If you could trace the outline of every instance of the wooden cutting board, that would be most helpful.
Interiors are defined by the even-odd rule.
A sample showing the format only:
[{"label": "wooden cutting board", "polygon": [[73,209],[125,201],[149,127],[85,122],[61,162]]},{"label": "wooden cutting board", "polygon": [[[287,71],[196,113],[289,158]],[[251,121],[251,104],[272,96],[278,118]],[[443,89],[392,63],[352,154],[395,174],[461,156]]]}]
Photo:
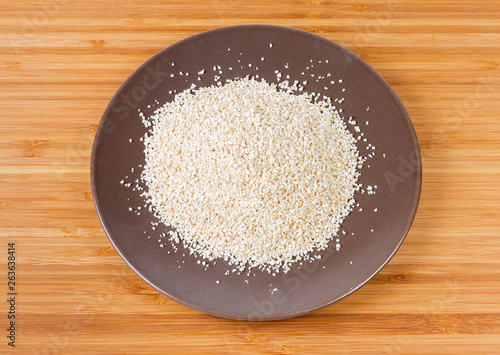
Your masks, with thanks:
[{"label": "wooden cutting board", "polygon": [[[15,349],[6,344],[11,340],[2,336],[0,352],[27,354],[121,354],[125,353],[246,354],[344,353],[349,354],[500,354],[500,67],[500,1],[368,0],[364,1],[292,0],[263,1],[219,0],[184,1],[34,0],[1,3],[0,17],[0,247],[3,297],[8,301],[8,243],[15,243],[16,268],[15,301]],[[413,227],[399,252],[381,272],[362,289],[333,306],[300,318],[264,323],[251,323],[220,319],[186,308],[153,290],[123,263],[105,236],[94,209],[90,187],[89,168],[93,136],[106,105],[122,82],[143,62],[164,47],[193,34],[225,25],[260,23],[289,26],[319,34],[355,52],[376,69],[397,92],[411,116],[420,141],[423,158],[423,187],[420,205]],[[8,335],[10,302],[1,302],[0,325]]]}]

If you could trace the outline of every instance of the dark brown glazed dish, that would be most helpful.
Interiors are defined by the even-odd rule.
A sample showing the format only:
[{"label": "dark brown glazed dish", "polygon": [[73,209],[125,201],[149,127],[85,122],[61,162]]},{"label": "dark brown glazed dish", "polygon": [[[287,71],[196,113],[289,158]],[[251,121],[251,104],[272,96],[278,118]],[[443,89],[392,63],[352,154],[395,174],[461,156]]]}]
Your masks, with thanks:
[{"label": "dark brown glazed dish", "polygon": [[[274,320],[302,315],[327,306],[345,297],[366,283],[389,261],[404,240],[416,213],[421,187],[421,160],[417,138],[408,114],[392,89],[368,64],[346,49],[319,36],[290,28],[262,25],[246,25],[216,29],[187,38],[165,49],[147,61],[128,78],[112,99],[104,114],[96,134],[92,155],[91,170],[92,188],[96,209],[104,229],[114,247],[131,268],[158,291],[187,306],[217,316],[247,320]],[[187,251],[181,248],[176,252],[167,241],[163,249],[158,244],[159,235],[165,228],[151,229],[151,222],[157,219],[144,208],[139,216],[128,208],[145,204],[139,193],[119,183],[126,176],[132,181],[140,177],[139,165],[144,163],[143,145],[140,139],[146,131],[138,112],[139,108],[146,116],[175,96],[172,90],[182,91],[194,83],[201,86],[214,84],[214,65],[223,68],[222,80],[256,74],[270,82],[276,82],[275,69],[297,80],[308,80],[307,92],[320,92],[333,98],[345,98],[345,102],[337,105],[346,117],[353,116],[368,139],[376,148],[374,157],[367,160],[361,172],[360,182],[366,185],[377,185],[376,194],[356,193],[355,197],[363,211],[356,208],[342,224],[341,249],[337,252],[333,241],[326,251],[319,252],[323,257],[311,263],[295,264],[290,272],[274,275],[254,269],[250,275],[225,272],[232,269],[223,260],[206,269]],[[330,72],[332,80],[343,80],[332,90],[324,91],[322,83],[311,80],[310,73],[323,76]],[[361,141],[357,145],[362,155],[368,154],[365,142]],[[200,82],[196,73],[203,69],[207,69]],[[303,75],[312,58],[314,66]],[[191,74],[169,76],[180,71]]]}]

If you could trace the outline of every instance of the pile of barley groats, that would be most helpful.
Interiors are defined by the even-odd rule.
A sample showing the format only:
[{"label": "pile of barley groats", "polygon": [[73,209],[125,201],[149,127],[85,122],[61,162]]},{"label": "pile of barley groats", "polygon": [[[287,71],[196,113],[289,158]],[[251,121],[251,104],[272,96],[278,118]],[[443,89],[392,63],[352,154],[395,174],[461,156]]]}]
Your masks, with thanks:
[{"label": "pile of barley groats", "polygon": [[355,207],[354,193],[360,189],[358,178],[365,159],[359,153],[355,142],[363,136],[353,136],[330,98],[306,92],[303,83],[279,80],[280,84],[271,84],[257,77],[236,78],[205,87],[192,86],[156,110],[154,116],[142,118],[149,131],[143,138],[145,159],[141,177],[146,204],[161,222],[176,229],[170,239],[208,262],[222,258],[239,271],[250,270],[255,267],[274,273],[281,271],[287,272],[294,262],[314,258],[311,252],[325,249],[337,235],[344,219]]}]

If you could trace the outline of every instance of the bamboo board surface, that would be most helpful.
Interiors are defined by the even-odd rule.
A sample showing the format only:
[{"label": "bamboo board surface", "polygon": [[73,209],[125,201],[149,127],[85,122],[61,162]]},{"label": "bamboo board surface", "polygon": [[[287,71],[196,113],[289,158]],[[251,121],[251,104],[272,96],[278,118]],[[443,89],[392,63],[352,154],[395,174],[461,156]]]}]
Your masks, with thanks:
[{"label": "bamboo board surface", "polygon": [[[348,354],[500,354],[500,1],[358,0],[196,1],[22,0],[0,2],[0,218],[2,293],[7,293],[7,242],[15,242],[17,259],[16,349],[7,346],[7,337],[2,337],[0,351],[23,354],[122,354],[126,353],[249,354],[343,353]],[[340,44],[362,57],[390,83],[407,108],[419,138],[423,159],[423,189],[418,213],[406,241],[391,262],[363,288],[333,306],[300,318],[264,323],[250,323],[216,318],[184,307],[155,291],[130,270],[111,246],[102,229],[93,206],[89,174],[92,140],[104,108],[120,85],[140,64],[164,47],[193,34],[225,25],[260,23],[288,26],[316,33]],[[2,329],[8,329],[8,302],[2,302],[0,316]]]}]

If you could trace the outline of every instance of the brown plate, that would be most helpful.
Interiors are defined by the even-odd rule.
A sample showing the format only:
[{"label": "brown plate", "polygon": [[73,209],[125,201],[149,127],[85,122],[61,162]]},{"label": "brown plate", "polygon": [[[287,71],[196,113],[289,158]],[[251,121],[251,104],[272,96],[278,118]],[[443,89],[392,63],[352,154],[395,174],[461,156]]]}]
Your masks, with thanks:
[{"label": "brown plate", "polygon": [[[349,295],[371,279],[393,256],[406,236],[416,213],[421,187],[421,159],[417,138],[408,114],[393,90],[373,68],[348,50],[322,37],[294,29],[267,25],[244,25],[217,29],[195,35],[172,45],[157,54],[142,65],[123,84],[108,105],[97,131],[93,148],[91,167],[92,189],[96,208],[104,229],[114,247],[130,267],[154,288],[184,305],[217,316],[247,320],[270,320],[299,316],[327,306]],[[360,152],[366,156],[371,150],[365,148],[370,143],[376,147],[375,156],[367,160],[361,172],[360,183],[377,187],[374,194],[357,192],[355,197],[360,206],[346,218],[342,226],[346,234],[340,233],[340,251],[336,250],[335,241],[331,242],[329,248],[321,252],[322,259],[294,265],[291,272],[274,275],[254,269],[251,276],[226,271],[232,269],[222,260],[207,268],[197,263],[198,259],[181,247],[176,251],[168,241],[159,246],[160,235],[166,228],[151,229],[151,223],[157,219],[143,207],[140,215],[128,209],[145,204],[139,192],[119,182],[123,179],[132,182],[140,176],[139,165],[144,163],[143,145],[140,139],[146,131],[139,116],[139,110],[148,116],[158,107],[174,97],[169,91],[182,91],[194,83],[204,86],[214,84],[214,65],[222,68],[221,80],[257,74],[269,82],[277,82],[275,69],[297,80],[309,80],[305,90],[346,100],[337,105],[346,117],[353,116],[369,141],[358,141]],[[199,82],[197,72],[206,69]],[[326,77],[317,82],[318,75]]]}]

